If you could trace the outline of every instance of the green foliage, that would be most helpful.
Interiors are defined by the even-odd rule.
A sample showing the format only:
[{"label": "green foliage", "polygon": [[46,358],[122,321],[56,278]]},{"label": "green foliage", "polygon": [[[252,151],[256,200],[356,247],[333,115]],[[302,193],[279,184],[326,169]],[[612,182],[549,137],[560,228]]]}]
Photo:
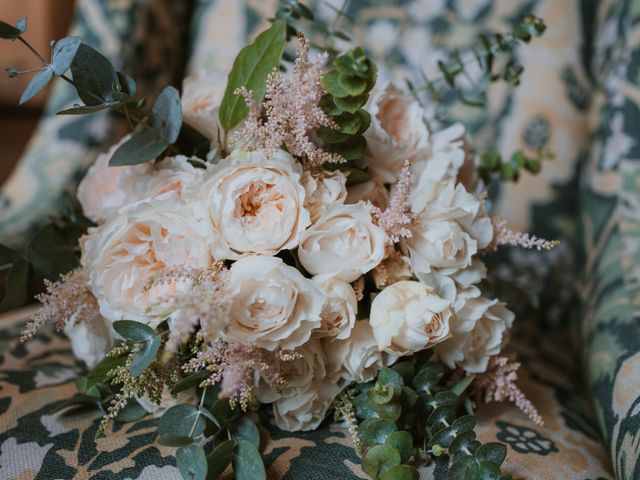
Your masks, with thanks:
[{"label": "green foliage", "polygon": [[[520,19],[509,34],[496,33],[479,35],[478,47],[474,47],[464,55],[460,52],[454,51],[448,60],[438,62],[440,77],[433,80],[425,79],[425,84],[417,88],[409,83],[409,87],[418,97],[421,91],[426,91],[432,102],[441,107],[456,101],[470,107],[485,107],[487,96],[487,90],[492,82],[502,81],[512,86],[518,86],[524,67],[517,62],[516,48],[522,43],[528,43],[534,38],[542,35],[547,28],[541,18],[531,15],[527,15]],[[474,76],[469,73],[467,69],[471,62],[476,62],[484,74],[471,87],[463,87],[457,79],[464,78],[464,83]],[[444,121],[444,108],[438,108],[437,117]],[[470,57],[472,61],[466,61],[463,57]]]},{"label": "green foliage", "polygon": [[177,140],[182,124],[182,112],[179,93],[174,87],[166,87],[160,94],[154,103],[151,116],[151,125],[141,124],[133,133],[130,138],[117,149],[110,160],[110,166],[137,165],[154,159],[161,155],[167,148]]},{"label": "green foliage", "polygon": [[74,269],[79,265],[80,253],[78,242],[81,235],[86,231],[86,227],[83,225],[66,221],[66,222],[53,223],[43,226],[30,241],[26,249],[27,258],[36,271],[41,275],[53,281],[57,280],[60,276]]},{"label": "green foliage", "polygon": [[49,67],[45,67],[36,74],[31,81],[27,86],[20,99],[19,104],[21,105],[25,103],[36,95],[45,88],[54,75],[53,69]]},{"label": "green foliage", "polygon": [[302,19],[313,22],[315,19],[313,12],[305,5],[301,2],[296,0],[279,0],[275,18],[275,20],[283,20],[286,25],[286,39],[288,42],[291,38],[296,37],[300,29],[297,23]]},{"label": "green foliage", "polygon": [[223,128],[229,131],[239,124],[248,114],[248,108],[242,97],[235,93],[238,88],[243,87],[251,91],[258,103],[260,103],[266,90],[266,81],[269,74],[279,66],[286,42],[286,24],[284,20],[276,20],[270,28],[260,34],[253,43],[246,46],[238,54],[229,75],[223,99],[220,106],[220,121]]},{"label": "green foliage", "polygon": [[26,28],[26,17],[22,17],[16,24],[15,27],[5,22],[0,21],[0,38],[14,40],[18,38],[21,34],[25,32]]},{"label": "green foliage", "polygon": [[100,105],[116,101],[116,95],[121,89],[117,72],[108,59],[95,49],[87,44],[82,43],[77,50],[75,57],[71,65],[71,72],[73,76],[74,85],[81,100],[88,106]]},{"label": "green foliage", "polygon": [[116,332],[125,339],[134,343],[137,348],[130,368],[131,376],[136,377],[142,374],[151,364],[155,359],[161,344],[161,340],[160,336],[156,335],[154,330],[148,326],[139,322],[127,320],[113,322],[113,327]]},{"label": "green foliage", "polygon": [[363,471],[375,480],[411,480],[419,478],[415,465],[425,458],[447,456],[451,465],[447,478],[453,480],[472,478],[501,479],[500,468],[506,455],[506,449],[502,444],[493,443],[482,445],[477,441],[474,431],[476,420],[473,415],[463,414],[464,394],[472,379],[465,377],[450,389],[444,387],[447,377],[441,364],[430,361],[421,365],[416,371],[417,362],[414,357],[399,362],[392,368],[381,368],[374,383],[359,386],[360,392],[353,400],[356,417],[361,420],[358,430],[358,437],[363,451],[362,462]]},{"label": "green foliage", "polygon": [[257,448],[250,442],[243,439],[238,439],[233,458],[234,479],[238,480],[266,480],[266,473],[263,461]]},{"label": "green foliage", "polygon": [[53,47],[51,64],[51,68],[54,74],[58,76],[62,75],[70,68],[73,61],[81,44],[81,39],[78,37],[73,36],[69,37],[66,37],[56,42]]},{"label": "green foliage", "polygon": [[494,149],[489,149],[481,156],[481,163],[478,167],[478,173],[487,184],[493,176],[498,177],[502,182],[512,181],[517,182],[520,176],[520,173],[523,169],[533,174],[539,173],[542,167],[542,161],[554,158],[553,152],[545,149],[538,150],[534,156],[527,155],[523,150],[518,150],[512,154],[509,160],[503,159],[499,152]]},{"label": "green foliage", "polygon": [[321,106],[337,125],[338,129],[326,128],[319,128],[316,133],[324,143],[324,149],[331,153],[337,153],[348,161],[337,168],[351,172],[348,177],[350,184],[368,180],[368,176],[362,175],[363,171],[354,166],[354,162],[362,158],[366,148],[366,141],[363,135],[370,125],[371,119],[369,113],[362,108],[366,103],[369,97],[369,93],[375,84],[377,76],[377,67],[366,55],[362,48],[356,48],[334,59],[330,70],[323,77],[322,84],[327,93],[322,97]]},{"label": "green foliage", "polygon": [[205,480],[207,476],[208,465],[206,455],[202,446],[195,444],[191,444],[187,446],[179,447],[176,452],[176,463],[179,470],[185,480]]},{"label": "green foliage", "polygon": [[28,300],[28,284],[29,264],[22,254],[4,245],[0,245],[0,271],[2,271],[2,298],[0,302],[0,312],[6,312],[22,305]]}]

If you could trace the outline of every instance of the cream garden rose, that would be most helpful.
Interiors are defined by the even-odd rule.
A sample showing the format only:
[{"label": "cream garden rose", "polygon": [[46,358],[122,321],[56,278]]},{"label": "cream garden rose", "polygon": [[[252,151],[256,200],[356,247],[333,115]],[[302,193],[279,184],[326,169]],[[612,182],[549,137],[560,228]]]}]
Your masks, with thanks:
[{"label": "cream garden rose", "polygon": [[451,321],[452,337],[436,346],[435,351],[439,358],[447,365],[452,368],[459,366],[469,373],[482,373],[486,371],[490,357],[499,354],[509,338],[509,331],[512,326],[515,316],[503,303],[496,300],[491,300],[480,296],[478,290],[478,295],[473,298],[467,299],[464,305]]},{"label": "cream garden rose", "polygon": [[301,181],[302,170],[300,164],[284,151],[278,151],[271,157],[260,151],[233,154],[220,161],[213,169],[201,187],[199,197],[207,207],[215,235],[212,239],[212,253],[216,259],[237,259],[246,254],[274,255],[281,250],[297,248],[301,234],[310,223],[310,214],[305,207],[306,193]]},{"label": "cream garden rose", "polygon": [[490,218],[485,215],[480,200],[466,191],[462,185],[456,185],[453,179],[436,182],[426,179],[412,189],[410,200],[411,209],[416,217],[411,227],[412,235],[406,241],[413,269],[418,275],[436,270],[443,274],[451,274],[471,266],[474,256],[479,250],[488,246],[493,238],[493,227]]},{"label": "cream garden rose", "polygon": [[77,196],[85,216],[98,224],[103,223],[121,208],[142,198],[140,188],[136,183],[140,176],[149,176],[152,167],[149,163],[136,166],[124,166],[110,167],[109,162],[116,150],[129,139],[131,135],[127,135],[117,144],[111,147],[108,152],[99,155],[94,163],[89,169],[78,187]]},{"label": "cream garden rose", "polygon": [[366,131],[367,147],[362,162],[373,175],[385,183],[391,183],[397,180],[406,160],[412,160],[426,154],[429,143],[429,132],[424,119],[424,111],[421,105],[414,99],[406,95],[398,88],[389,83],[386,87],[373,93],[367,109],[371,115],[371,127]]},{"label": "cream garden rose", "polygon": [[394,363],[397,357],[380,350],[371,326],[369,320],[358,320],[355,325],[349,337],[341,340],[323,339],[323,345],[327,359],[327,369],[331,378],[337,383],[345,386],[353,382],[363,383],[373,380],[380,369]]},{"label": "cream garden rose", "polygon": [[384,258],[385,240],[385,232],[372,222],[371,207],[363,203],[349,205],[334,205],[313,225],[302,234],[298,251],[300,262],[308,272],[314,275],[330,274],[342,280],[349,282],[355,281],[358,277],[374,268]]},{"label": "cream garden rose", "polygon": [[376,296],[371,304],[370,323],[373,329],[373,334],[380,349],[397,354],[410,354],[433,346],[447,338],[450,334],[449,323],[451,316],[451,306],[450,302],[436,295],[430,287],[420,282],[414,281],[401,281],[387,287]]},{"label": "cream garden rose", "polygon": [[143,201],[123,210],[101,226],[90,230],[89,235],[83,241],[83,265],[90,271],[90,284],[100,306],[100,311],[105,318],[111,321],[123,319],[137,320],[155,327],[165,316],[161,303],[170,296],[189,288],[188,284],[177,281],[167,281],[154,284],[152,279],[173,269],[207,269],[212,261],[208,241],[213,235],[203,207],[197,203],[184,204],[174,192],[169,193],[151,200]]},{"label": "cream garden rose", "polygon": [[322,325],[322,312],[326,299],[326,293],[313,282],[305,277],[296,269],[287,265],[279,257],[249,256],[236,261],[230,268],[228,291],[230,305],[228,318],[224,320],[223,337],[228,340],[252,345],[269,350],[284,349],[295,349],[309,340],[313,331]]},{"label": "cream garden rose", "polygon": [[327,337],[339,339],[345,339],[349,337],[356,321],[356,316],[358,308],[358,303],[355,292],[350,284],[342,280],[336,278],[330,275],[315,276],[312,280],[325,291],[328,297],[322,312],[322,323],[320,327],[314,331],[314,336],[318,338],[323,337]]},{"label": "cream garden rose", "polygon": [[305,206],[309,211],[311,216],[311,221],[314,222],[327,211],[331,205],[344,203],[347,196],[346,182],[347,178],[340,170],[333,171],[324,171],[317,175],[313,175],[307,171],[303,176],[303,183],[307,191]]},{"label": "cream garden rose", "polygon": [[78,322],[76,317],[83,312],[77,312],[66,321],[63,331],[71,341],[71,347],[74,354],[77,358],[84,362],[89,369],[93,368],[96,365],[105,357],[107,352],[114,346],[114,336],[109,324],[103,318],[96,316],[89,322]]}]

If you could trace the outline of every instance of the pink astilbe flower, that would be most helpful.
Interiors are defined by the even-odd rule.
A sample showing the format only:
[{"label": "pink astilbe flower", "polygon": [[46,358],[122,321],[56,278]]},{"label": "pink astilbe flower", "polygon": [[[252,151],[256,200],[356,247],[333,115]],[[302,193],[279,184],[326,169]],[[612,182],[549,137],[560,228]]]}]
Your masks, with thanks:
[{"label": "pink astilbe flower", "polygon": [[226,291],[228,280],[228,270],[220,262],[205,270],[195,269],[174,269],[163,272],[153,278],[145,288],[150,288],[164,284],[187,283],[191,287],[186,291],[165,299],[160,300],[159,304],[171,314],[169,333],[165,347],[167,351],[176,352],[181,344],[186,340],[197,330],[201,337],[210,338],[216,336],[215,330],[228,315],[229,303]]},{"label": "pink astilbe flower", "polygon": [[515,404],[515,406],[533,421],[537,425],[542,426],[544,423],[537,409],[515,383],[518,377],[517,371],[521,365],[519,362],[514,361],[512,357],[506,356],[500,356],[491,358],[486,372],[476,380],[476,385],[485,392],[483,399],[485,403],[509,401]]},{"label": "pink astilbe flower", "polygon": [[261,149],[271,154],[283,146],[293,155],[303,159],[309,168],[319,167],[325,163],[342,163],[346,160],[339,155],[327,152],[312,142],[309,136],[312,131],[319,127],[337,128],[336,124],[323,110],[319,105],[320,100],[324,93],[321,82],[327,57],[325,53],[317,55],[313,60],[309,60],[309,42],[300,34],[297,57],[290,76],[285,76],[275,69],[268,77],[262,109],[257,105],[252,93],[245,88],[241,88],[235,93],[243,96],[249,109],[249,115],[239,132],[234,136],[233,140],[248,139],[253,150]]},{"label": "pink astilbe flower", "polygon": [[286,383],[282,374],[283,362],[289,362],[299,357],[293,352],[273,352],[250,345],[216,340],[198,353],[182,369],[187,373],[205,370],[210,374],[199,386],[204,387],[220,384],[221,390],[220,394],[221,398],[228,398],[232,406],[239,404],[243,410],[247,409],[253,398],[254,381],[256,372],[270,385],[282,388]]},{"label": "pink astilbe flower", "polygon": [[505,245],[513,246],[517,246],[529,249],[535,249],[539,251],[544,250],[550,250],[558,246],[560,242],[556,240],[552,241],[547,240],[522,232],[516,232],[507,227],[507,221],[494,217],[492,219],[494,227],[494,240],[493,244],[494,248]]},{"label": "pink astilbe flower", "polygon": [[411,179],[412,175],[410,162],[406,160],[398,180],[393,188],[387,208],[383,210],[376,206],[373,207],[372,213],[378,225],[384,229],[388,236],[389,242],[392,244],[398,243],[402,238],[410,238],[412,233],[409,227],[414,222],[414,216],[411,210],[409,202],[409,196],[411,188]]},{"label": "pink astilbe flower", "polygon": [[76,323],[93,321],[100,318],[98,303],[89,286],[88,274],[84,269],[78,268],[64,275],[56,282],[45,280],[46,291],[36,296],[36,299],[42,303],[42,306],[32,317],[21,334],[21,341],[25,342],[33,337],[39,328],[50,322],[55,321],[57,330],[62,330],[69,319],[73,318]]}]

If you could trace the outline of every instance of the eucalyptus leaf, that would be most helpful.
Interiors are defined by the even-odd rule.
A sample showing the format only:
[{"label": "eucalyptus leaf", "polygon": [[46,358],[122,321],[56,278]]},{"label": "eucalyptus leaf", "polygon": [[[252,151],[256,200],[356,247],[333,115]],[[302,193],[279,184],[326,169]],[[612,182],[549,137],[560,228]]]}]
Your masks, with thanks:
[{"label": "eucalyptus leaf", "polygon": [[397,450],[400,455],[401,463],[406,463],[412,455],[413,451],[413,436],[407,431],[398,431],[390,433],[385,441],[384,445],[392,447]]},{"label": "eucalyptus leaf", "polygon": [[215,480],[222,474],[230,463],[236,446],[236,442],[232,440],[226,440],[215,447],[207,459],[208,465],[207,480]]},{"label": "eucalyptus leaf", "polygon": [[[158,431],[159,435],[171,435],[177,437],[187,437],[194,438],[202,434],[205,428],[205,422],[195,406],[188,404],[178,404],[168,409],[158,421]],[[195,421],[197,427],[193,427]]]},{"label": "eucalyptus leaf", "polygon": [[173,87],[169,86],[164,89],[157,98],[153,106],[153,129],[161,139],[165,141],[168,145],[174,143],[178,137],[182,123],[182,110],[179,92]]},{"label": "eucalyptus leaf", "polygon": [[26,18],[22,17],[17,23],[15,27],[3,21],[0,21],[0,38],[14,40],[21,35],[25,31],[26,27]]},{"label": "eucalyptus leaf", "polygon": [[176,464],[184,480],[206,480],[208,466],[207,463],[207,459],[203,449],[200,445],[192,444],[188,446],[178,448],[176,452]]},{"label": "eucalyptus leaf", "polygon": [[197,386],[208,376],[208,372],[204,369],[178,381],[174,386],[170,392],[175,395],[183,391]]},{"label": "eucalyptus leaf", "polygon": [[150,342],[156,335],[155,331],[150,327],[143,323],[131,320],[120,320],[114,322],[113,325],[114,330],[121,336],[134,342]]},{"label": "eucalyptus leaf", "polygon": [[401,464],[401,455],[396,449],[388,445],[376,445],[368,450],[362,461],[362,468],[364,472],[374,479],[376,479],[382,474],[392,467]]},{"label": "eucalyptus leaf", "polygon": [[110,372],[115,368],[123,366],[127,359],[125,355],[120,357],[106,357],[92,369],[89,372],[86,377],[86,389],[88,390],[97,385],[106,383],[111,377]]},{"label": "eucalyptus leaf", "polygon": [[71,64],[71,71],[78,95],[86,105],[98,105],[112,102],[114,93],[121,90],[117,73],[111,62],[94,48],[84,43],[81,43]]},{"label": "eucalyptus leaf", "polygon": [[59,40],[54,44],[52,55],[51,66],[54,74],[58,76],[63,75],[70,67],[81,43],[81,38],[74,36],[66,37]]},{"label": "eucalyptus leaf", "polygon": [[121,87],[122,87],[122,91],[126,93],[132,97],[135,97],[137,93],[137,88],[135,80],[130,76],[124,72],[118,71],[117,74]]},{"label": "eucalyptus leaf", "polygon": [[33,78],[23,93],[20,99],[19,104],[21,105],[25,103],[36,95],[45,88],[48,83],[53,77],[54,73],[51,67],[47,66],[38,72]]},{"label": "eucalyptus leaf", "polygon": [[360,426],[358,434],[359,438],[368,445],[376,445],[383,444],[388,436],[393,432],[397,430],[395,423],[391,421],[382,419],[367,418]]},{"label": "eucalyptus leaf", "polygon": [[406,465],[397,465],[387,470],[380,478],[380,480],[419,480],[419,475],[418,471],[414,468],[410,466]]},{"label": "eucalyptus leaf", "polygon": [[501,465],[506,458],[507,450],[505,445],[495,442],[491,442],[483,445],[476,450],[475,455],[476,460],[480,462],[492,462],[496,464]]},{"label": "eucalyptus leaf", "polygon": [[100,399],[95,397],[80,393],[79,393],[68,399],[61,402],[55,404],[55,406],[50,413],[53,414],[60,412],[67,409],[67,408],[80,406],[89,407],[100,407]]},{"label": "eucalyptus leaf", "polygon": [[59,111],[55,115],[78,115],[94,113],[100,111],[107,109],[112,108],[120,104],[118,102],[110,102],[112,103],[107,103],[95,105],[77,105],[73,107]]},{"label": "eucalyptus leaf", "polygon": [[252,44],[245,47],[240,51],[235,60],[229,76],[223,99],[220,106],[220,122],[225,130],[229,131],[248,115],[248,108],[243,98],[233,93],[240,87],[245,87],[252,92],[257,102],[262,101],[266,88],[266,79],[271,72],[279,66],[286,42],[286,22],[282,20],[276,20],[269,29],[261,33]]},{"label": "eucalyptus leaf", "polygon": [[245,440],[251,442],[258,450],[260,446],[260,436],[259,431],[255,423],[250,418],[243,416],[231,425],[231,433],[233,438]]},{"label": "eucalyptus leaf", "polygon": [[132,134],[132,136],[117,149],[109,162],[109,166],[115,166],[134,165],[141,164],[154,159],[161,155],[167,149],[168,145],[153,129],[147,126],[142,126]]},{"label": "eucalyptus leaf", "polygon": [[251,442],[243,439],[238,439],[233,459],[234,478],[237,480],[266,480],[266,473],[262,458],[258,450]]},{"label": "eucalyptus leaf", "polygon": [[176,447],[180,447],[187,446],[193,443],[193,439],[191,437],[184,435],[183,436],[164,433],[158,435],[158,443],[165,446]]},{"label": "eucalyptus leaf", "polygon": [[131,422],[136,421],[142,418],[149,413],[134,399],[130,399],[126,406],[118,412],[118,414],[115,420],[122,422]]}]

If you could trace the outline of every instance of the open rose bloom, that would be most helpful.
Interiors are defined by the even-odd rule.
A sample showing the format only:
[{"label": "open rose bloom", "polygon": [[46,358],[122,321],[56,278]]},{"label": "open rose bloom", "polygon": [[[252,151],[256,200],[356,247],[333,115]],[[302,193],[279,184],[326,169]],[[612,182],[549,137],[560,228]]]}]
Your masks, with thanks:
[{"label": "open rose bloom", "polygon": [[[303,37],[295,65],[285,74],[274,71],[266,80],[266,96],[258,104],[250,91],[239,89],[250,109],[245,119],[226,132],[222,116],[226,77],[202,74],[185,82],[182,103],[182,121],[203,137],[211,152],[201,158],[173,155],[130,166],[108,166],[120,144],[100,156],[81,182],[77,193],[85,215],[95,223],[81,240],[82,262],[75,278],[82,278],[91,304],[78,307],[66,320],[64,329],[74,343],[74,352],[92,368],[108,353],[137,355],[131,344],[147,345],[155,334],[153,365],[162,367],[156,378],[162,385],[157,396],[135,393],[140,404],[155,412],[177,403],[171,389],[182,378],[197,376],[187,397],[198,388],[218,388],[218,395],[245,410],[258,403],[271,404],[276,425],[285,430],[316,429],[339,397],[356,385],[373,381],[380,370],[404,357],[426,352],[461,376],[483,374],[507,342],[514,317],[502,302],[483,292],[484,254],[503,242],[485,204],[484,186],[475,174],[475,159],[461,123],[438,129],[428,123],[424,107],[395,84],[376,85],[373,66],[367,93],[360,110],[334,115],[320,103],[328,94],[323,80],[330,70],[323,53],[311,60]],[[356,124],[360,158],[342,156],[338,147],[344,115]]]}]

